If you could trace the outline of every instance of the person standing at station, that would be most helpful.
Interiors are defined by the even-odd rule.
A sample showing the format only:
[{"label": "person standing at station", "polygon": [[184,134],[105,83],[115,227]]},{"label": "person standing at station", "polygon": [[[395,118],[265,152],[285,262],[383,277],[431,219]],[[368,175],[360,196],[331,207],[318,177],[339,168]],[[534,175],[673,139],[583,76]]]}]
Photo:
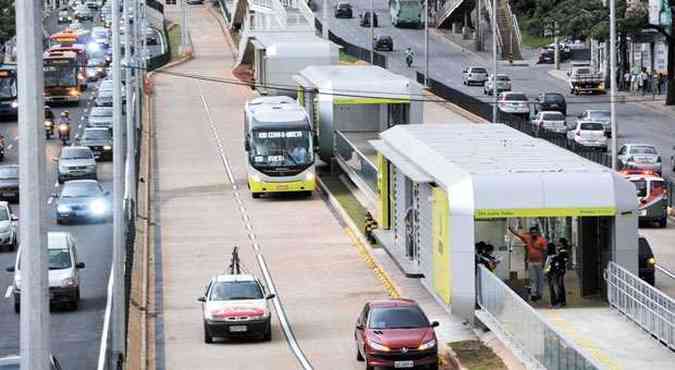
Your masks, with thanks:
[{"label": "person standing at station", "polygon": [[544,274],[543,270],[544,264],[544,255],[547,248],[547,243],[544,237],[540,235],[537,227],[531,227],[528,233],[522,232],[518,232],[509,226],[509,231],[521,240],[525,244],[526,248],[528,267],[528,275],[530,287],[531,300],[535,302],[542,298],[544,287]]},{"label": "person standing at station", "polygon": [[551,270],[554,274],[554,284],[556,291],[557,302],[551,304],[556,308],[559,306],[566,306],[566,289],[564,280],[569,259],[570,247],[566,238],[559,238],[559,247],[551,265]]}]

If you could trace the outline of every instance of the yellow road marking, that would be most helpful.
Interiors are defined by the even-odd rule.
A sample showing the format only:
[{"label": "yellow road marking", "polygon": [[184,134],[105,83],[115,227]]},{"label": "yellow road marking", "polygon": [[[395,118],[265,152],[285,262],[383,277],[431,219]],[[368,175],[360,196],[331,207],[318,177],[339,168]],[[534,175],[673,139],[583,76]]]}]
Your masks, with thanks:
[{"label": "yellow road marking", "polygon": [[372,271],[373,271],[384,287],[388,295],[392,298],[400,298],[401,296],[399,290],[386,272],[375,260],[367,249],[355,235],[350,228],[346,227],[344,229],[346,234],[351,238],[353,244],[356,248],[361,258]]}]

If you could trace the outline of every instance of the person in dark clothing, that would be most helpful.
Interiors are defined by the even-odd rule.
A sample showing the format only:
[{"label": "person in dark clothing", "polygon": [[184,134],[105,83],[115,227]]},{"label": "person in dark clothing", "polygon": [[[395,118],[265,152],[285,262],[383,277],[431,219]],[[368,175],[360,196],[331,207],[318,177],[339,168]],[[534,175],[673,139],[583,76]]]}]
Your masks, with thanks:
[{"label": "person in dark clothing", "polygon": [[560,246],[557,251],[557,253],[550,255],[550,261],[547,273],[551,295],[551,303],[554,308],[558,308],[561,306],[566,306],[566,292],[564,279],[569,259],[569,246],[568,241],[564,238],[560,238],[559,242]]}]

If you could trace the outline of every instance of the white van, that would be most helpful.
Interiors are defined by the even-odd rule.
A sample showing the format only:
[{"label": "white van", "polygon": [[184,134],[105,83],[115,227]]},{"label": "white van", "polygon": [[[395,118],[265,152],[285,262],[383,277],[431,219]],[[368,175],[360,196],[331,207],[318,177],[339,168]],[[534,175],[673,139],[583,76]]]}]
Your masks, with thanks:
[{"label": "white van", "polygon": [[[49,296],[51,304],[64,304],[68,305],[70,309],[75,310],[79,309],[80,293],[80,277],[79,270],[85,268],[85,264],[79,261],[75,241],[69,232],[49,232],[48,235]],[[14,308],[16,313],[20,313],[20,298],[22,283],[22,278],[20,268],[20,257],[22,253],[22,248],[20,245],[15,265],[7,268],[7,272],[14,272],[14,280],[12,288],[14,299]]]}]

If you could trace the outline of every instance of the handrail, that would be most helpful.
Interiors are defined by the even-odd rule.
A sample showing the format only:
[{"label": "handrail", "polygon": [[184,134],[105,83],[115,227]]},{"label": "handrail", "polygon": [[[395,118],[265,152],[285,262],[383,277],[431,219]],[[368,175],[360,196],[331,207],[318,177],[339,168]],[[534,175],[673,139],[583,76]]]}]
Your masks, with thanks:
[{"label": "handrail", "polygon": [[674,273],[667,269],[661,266],[662,265],[655,264],[655,268],[667,276],[672,279],[675,279],[675,273]]},{"label": "handrail", "polygon": [[512,12],[509,2],[506,2],[507,9],[510,15],[511,15],[512,25],[513,32],[515,32],[517,44],[518,44],[518,48],[520,51],[520,47],[522,42],[522,37],[516,15]]},{"label": "handrail", "polygon": [[[347,142],[348,142],[355,152],[361,157],[370,165],[374,168],[377,168],[377,166],[355,146],[350,142],[344,134],[343,132],[348,132],[350,131],[336,130],[335,133],[340,136]],[[359,131],[355,131],[353,132],[357,132]]]}]

